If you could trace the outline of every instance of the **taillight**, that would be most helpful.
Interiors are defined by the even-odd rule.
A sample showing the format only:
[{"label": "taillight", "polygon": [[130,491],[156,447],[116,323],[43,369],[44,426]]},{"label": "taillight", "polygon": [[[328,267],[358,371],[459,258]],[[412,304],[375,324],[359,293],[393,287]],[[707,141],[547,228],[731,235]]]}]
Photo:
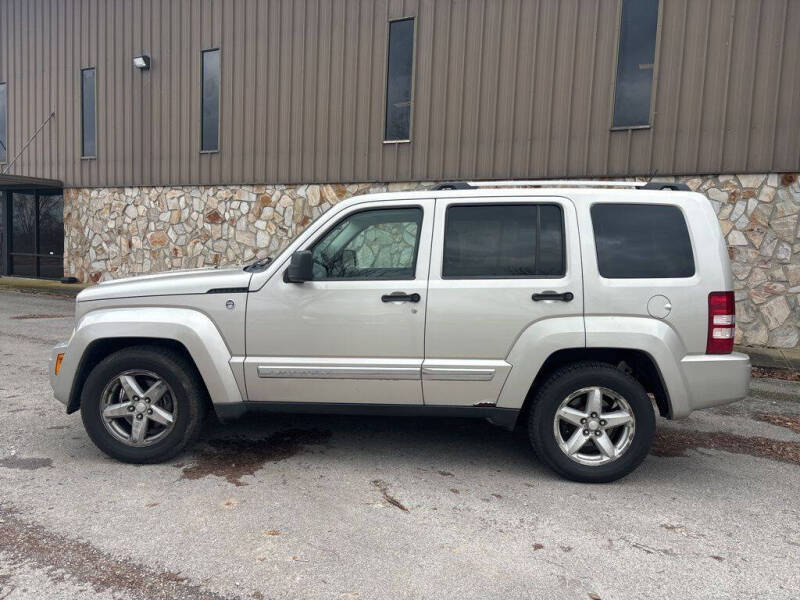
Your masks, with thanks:
[{"label": "taillight", "polygon": [[711,292],[708,298],[708,329],[706,354],[727,354],[733,351],[735,327],[735,300],[733,292]]}]

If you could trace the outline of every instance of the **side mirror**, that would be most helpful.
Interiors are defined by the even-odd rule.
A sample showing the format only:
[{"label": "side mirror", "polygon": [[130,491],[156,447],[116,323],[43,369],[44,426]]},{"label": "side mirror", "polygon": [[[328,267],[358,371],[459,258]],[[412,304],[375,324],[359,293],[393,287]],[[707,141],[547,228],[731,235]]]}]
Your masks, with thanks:
[{"label": "side mirror", "polygon": [[284,281],[290,283],[301,283],[313,280],[313,265],[312,252],[308,250],[297,251],[293,254],[288,268],[284,273]]}]

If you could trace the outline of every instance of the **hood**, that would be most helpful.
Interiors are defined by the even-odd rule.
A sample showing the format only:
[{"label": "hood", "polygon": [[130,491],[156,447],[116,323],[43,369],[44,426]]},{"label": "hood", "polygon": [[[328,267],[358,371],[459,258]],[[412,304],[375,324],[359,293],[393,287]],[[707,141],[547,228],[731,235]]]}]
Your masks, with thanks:
[{"label": "hood", "polygon": [[77,302],[122,298],[175,295],[202,294],[214,289],[242,288],[246,292],[252,275],[241,268],[221,269],[210,268],[183,270],[106,281],[81,291],[77,297]]}]

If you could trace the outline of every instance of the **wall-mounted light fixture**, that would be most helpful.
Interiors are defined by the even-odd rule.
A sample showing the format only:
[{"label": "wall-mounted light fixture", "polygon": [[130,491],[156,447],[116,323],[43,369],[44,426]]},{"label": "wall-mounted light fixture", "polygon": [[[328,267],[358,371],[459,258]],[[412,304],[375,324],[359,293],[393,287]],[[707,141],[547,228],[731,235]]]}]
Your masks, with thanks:
[{"label": "wall-mounted light fixture", "polygon": [[138,69],[143,70],[149,70],[151,61],[150,56],[146,55],[142,55],[140,56],[134,57],[133,62],[134,66]]}]

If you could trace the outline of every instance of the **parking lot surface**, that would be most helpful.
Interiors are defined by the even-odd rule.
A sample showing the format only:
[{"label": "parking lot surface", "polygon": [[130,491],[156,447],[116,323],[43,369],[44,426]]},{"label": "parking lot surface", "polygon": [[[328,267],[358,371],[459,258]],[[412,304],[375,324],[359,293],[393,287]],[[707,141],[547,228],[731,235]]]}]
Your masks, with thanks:
[{"label": "parking lot surface", "polygon": [[800,384],[756,379],[751,396],[744,402],[694,414],[683,422],[658,421],[659,433],[652,455],[629,477],[613,484],[589,486],[561,480],[537,462],[524,438],[479,421],[294,415],[252,418],[231,426],[210,425],[197,446],[169,463],[151,466],[124,465],[107,458],[87,439],[78,414],[67,416],[49,389],[47,367],[50,347],[69,336],[72,328],[72,299],[0,291],[0,599],[41,598],[571,598],[799,598],[800,587]]}]

